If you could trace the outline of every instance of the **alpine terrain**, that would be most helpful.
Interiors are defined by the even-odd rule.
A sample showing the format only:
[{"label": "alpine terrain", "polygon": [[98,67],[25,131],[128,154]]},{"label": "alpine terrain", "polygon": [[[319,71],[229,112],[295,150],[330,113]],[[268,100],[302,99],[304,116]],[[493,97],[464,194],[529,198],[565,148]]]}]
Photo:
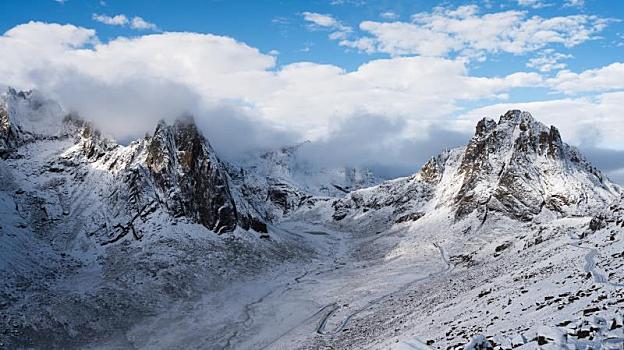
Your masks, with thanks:
[{"label": "alpine terrain", "polygon": [[152,133],[123,146],[100,132],[86,117],[65,111],[61,105],[36,91],[19,91],[9,88],[0,99],[0,348],[15,349],[513,349],[623,349],[624,338],[624,191],[596,168],[575,148],[565,143],[557,127],[544,125],[529,113],[512,109],[496,120],[486,118],[479,121],[468,144],[434,156],[413,176],[384,181],[364,168],[314,169],[297,157],[302,144],[250,155],[245,161],[235,164],[221,160],[189,115],[156,124]]}]

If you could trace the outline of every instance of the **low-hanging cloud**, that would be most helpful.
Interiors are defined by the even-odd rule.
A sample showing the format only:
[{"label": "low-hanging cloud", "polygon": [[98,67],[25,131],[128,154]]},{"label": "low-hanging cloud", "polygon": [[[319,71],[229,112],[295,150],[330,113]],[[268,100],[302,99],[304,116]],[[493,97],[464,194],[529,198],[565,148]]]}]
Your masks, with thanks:
[{"label": "low-hanging cloud", "polygon": [[[499,102],[507,98],[509,91],[517,87],[556,86],[553,81],[547,81],[537,73],[518,72],[501,77],[480,77],[471,75],[464,60],[438,57],[396,57],[372,60],[349,72],[335,65],[300,62],[278,67],[275,57],[228,37],[208,34],[170,32],[118,38],[103,43],[94,30],[70,25],[31,22],[13,28],[0,36],[0,83],[23,89],[36,88],[59,101],[68,111],[75,111],[109,134],[123,142],[152,132],[158,119],[170,120],[184,114],[193,114],[202,130],[222,157],[235,159],[252,150],[273,148],[309,139],[314,141],[305,147],[305,157],[325,166],[362,165],[377,169],[389,177],[408,174],[441,149],[465,143],[477,119],[464,117],[452,118],[462,101],[480,101]],[[599,126],[606,144],[599,147],[616,146],[620,139],[615,131],[622,121],[610,114],[623,98],[622,92],[608,92],[595,101],[584,98],[562,100],[557,103],[530,104],[527,108],[542,118],[565,129],[595,120],[587,117],[593,114],[605,121]],[[479,117],[499,115],[512,106],[499,104],[495,113],[479,113]],[[589,79],[585,73],[574,79]]]},{"label": "low-hanging cloud", "polygon": [[300,156],[309,162],[332,168],[341,166],[364,167],[373,170],[377,175],[387,178],[406,176],[415,172],[431,157],[443,150],[465,144],[470,139],[470,134],[454,131],[437,124],[424,126],[421,134],[417,137],[405,135],[404,131],[408,128],[404,120],[389,118],[377,115],[359,115],[345,120],[324,139],[303,145],[300,150]]}]

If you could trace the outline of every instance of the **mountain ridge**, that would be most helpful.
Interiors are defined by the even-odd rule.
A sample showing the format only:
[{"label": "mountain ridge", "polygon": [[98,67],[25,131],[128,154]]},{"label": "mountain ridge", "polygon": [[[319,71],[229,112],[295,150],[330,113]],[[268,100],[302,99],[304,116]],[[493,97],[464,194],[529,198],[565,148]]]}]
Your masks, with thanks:
[{"label": "mountain ridge", "polygon": [[[427,161],[416,174],[359,189],[371,180],[365,172],[351,176],[349,170],[324,175],[312,182],[297,173],[294,151],[288,147],[239,166],[222,161],[188,116],[171,123],[159,121],[153,133],[123,146],[101,134],[94,126],[37,93],[9,90],[0,100],[0,219],[0,311],[0,342],[19,348],[82,348],[87,346],[148,348],[174,346],[206,348],[282,346],[293,348],[378,348],[400,340],[395,329],[421,334],[418,325],[431,324],[429,335],[440,346],[467,343],[471,335],[483,332],[483,318],[497,315],[487,325],[488,332],[503,332],[535,318],[551,325],[550,315],[575,320],[575,313],[599,314],[616,319],[606,306],[621,300],[623,277],[618,271],[621,228],[624,224],[624,192],[593,166],[574,148],[564,143],[556,128],[543,125],[526,112],[511,110],[498,120],[481,119],[468,146],[446,150]],[[355,190],[344,194],[313,192],[340,183]],[[546,282],[580,296],[562,301]],[[583,271],[575,271],[574,259],[587,261]],[[288,320],[275,322],[275,314],[288,315]],[[598,286],[606,289],[595,300]],[[533,308],[538,296],[546,301]],[[591,311],[595,303],[606,310]]]}]

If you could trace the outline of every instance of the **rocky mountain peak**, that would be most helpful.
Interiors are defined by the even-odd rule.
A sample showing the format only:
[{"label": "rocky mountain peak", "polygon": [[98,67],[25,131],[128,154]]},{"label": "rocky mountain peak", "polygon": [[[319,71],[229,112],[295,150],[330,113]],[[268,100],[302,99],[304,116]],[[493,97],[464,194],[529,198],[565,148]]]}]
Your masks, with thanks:
[{"label": "rocky mountain peak", "polygon": [[478,209],[484,217],[489,209],[501,211],[517,219],[528,220],[541,212],[544,207],[560,213],[573,209],[589,200],[586,195],[587,191],[598,192],[591,200],[605,201],[615,190],[614,185],[606,182],[604,176],[587,162],[583,156],[574,148],[564,143],[557,128],[553,126],[548,127],[533,118],[530,113],[517,110],[511,110],[501,116],[498,123],[490,119],[483,119],[478,122],[474,136],[465,149],[460,168],[460,174],[463,175],[462,185],[455,198],[455,203],[458,207],[455,219],[460,219]]},{"label": "rocky mountain peak", "polygon": [[185,116],[169,125],[163,121],[159,122],[153,136],[147,140],[147,149],[146,164],[155,180],[155,184],[163,194],[163,200],[171,211],[177,216],[185,216],[193,218],[205,226],[218,233],[231,231],[236,227],[237,219],[236,207],[230,191],[227,176],[213,150],[207,141],[198,130],[192,117]]},{"label": "rocky mountain peak", "polygon": [[22,91],[18,91],[13,88],[9,87],[4,93],[0,94],[0,158],[6,158],[18,147],[23,144],[31,142],[37,139],[60,137],[65,134],[62,121],[63,113],[61,106],[54,101],[43,97],[37,90]]}]

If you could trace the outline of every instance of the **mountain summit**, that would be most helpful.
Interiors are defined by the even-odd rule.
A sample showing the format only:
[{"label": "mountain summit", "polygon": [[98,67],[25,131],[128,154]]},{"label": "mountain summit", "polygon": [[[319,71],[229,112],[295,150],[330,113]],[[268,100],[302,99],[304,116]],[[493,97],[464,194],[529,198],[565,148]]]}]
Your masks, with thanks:
[{"label": "mountain summit", "polygon": [[452,212],[456,223],[470,216],[482,224],[491,215],[497,214],[521,221],[529,221],[540,215],[558,217],[587,215],[598,212],[618,196],[621,190],[587,161],[577,149],[563,142],[559,132],[554,126],[549,127],[535,120],[530,113],[517,110],[511,110],[500,117],[499,121],[484,118],[477,123],[475,134],[466,146],[446,151],[428,161],[419,172],[409,177],[390,181],[375,187],[352,192],[343,199],[333,202],[335,210],[334,219],[339,220],[349,215],[361,218],[358,213],[364,210],[367,216],[374,215],[375,211],[392,208],[392,216],[396,221],[415,220],[440,208]]}]

